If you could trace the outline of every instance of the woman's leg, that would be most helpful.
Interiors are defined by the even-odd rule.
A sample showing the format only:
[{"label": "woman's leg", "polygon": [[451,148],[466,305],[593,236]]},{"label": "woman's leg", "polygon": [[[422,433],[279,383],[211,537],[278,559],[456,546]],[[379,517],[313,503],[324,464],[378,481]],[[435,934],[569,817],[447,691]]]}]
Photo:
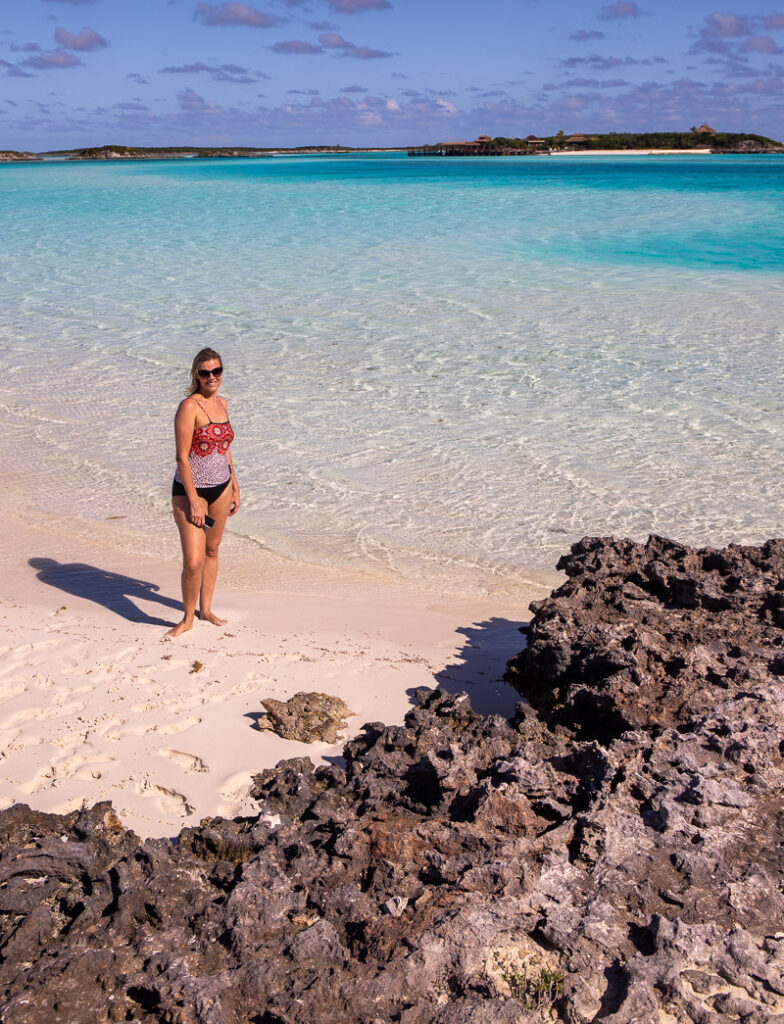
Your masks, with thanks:
[{"label": "woman's leg", "polygon": [[173,513],[180,535],[183,554],[183,568],[181,577],[184,617],[178,624],[164,635],[174,638],[191,629],[193,625],[194,616],[205,565],[205,529],[195,527],[189,520],[190,505],[187,497],[175,496],[172,499]]},{"label": "woman's leg", "polygon": [[204,529],[206,548],[201,583],[199,610],[199,618],[221,626],[227,621],[219,618],[212,613],[211,606],[218,570],[218,551],[222,538],[227,518],[232,502],[232,486],[230,484],[213,503],[209,505],[208,512],[215,520],[214,527]]}]

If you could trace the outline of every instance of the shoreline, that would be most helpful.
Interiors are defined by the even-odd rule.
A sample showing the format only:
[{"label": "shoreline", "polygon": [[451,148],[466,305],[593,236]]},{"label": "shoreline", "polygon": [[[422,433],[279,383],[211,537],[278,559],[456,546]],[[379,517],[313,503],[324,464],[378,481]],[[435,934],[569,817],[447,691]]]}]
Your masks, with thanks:
[{"label": "shoreline", "polygon": [[554,150],[544,155],[557,156],[646,156],[679,155],[683,156],[696,155],[724,155],[722,154],[713,154],[712,148],[680,149],[652,149],[642,148],[640,149],[598,150]]},{"label": "shoreline", "polygon": [[[528,602],[546,595],[547,588],[529,588],[515,602],[469,599],[302,565],[278,566],[252,588],[219,580],[216,608],[230,620],[223,629],[202,623],[176,641],[163,641],[164,629],[179,616],[179,563],[139,556],[21,520],[9,523],[11,542],[3,551],[0,613],[7,638],[0,661],[0,749],[4,784],[1,808],[20,801],[38,810],[61,813],[110,799],[123,823],[144,837],[172,835],[207,816],[253,814],[257,805],[246,796],[252,775],[286,758],[306,756],[317,762],[341,757],[343,743],[368,721],[402,722],[416,688],[426,686],[468,691],[477,710],[510,714],[518,697],[500,678],[507,661],[525,645],[518,627],[529,619]],[[355,713],[337,744],[291,742],[255,727],[265,696],[283,700],[301,692],[325,692],[343,699]]]}]

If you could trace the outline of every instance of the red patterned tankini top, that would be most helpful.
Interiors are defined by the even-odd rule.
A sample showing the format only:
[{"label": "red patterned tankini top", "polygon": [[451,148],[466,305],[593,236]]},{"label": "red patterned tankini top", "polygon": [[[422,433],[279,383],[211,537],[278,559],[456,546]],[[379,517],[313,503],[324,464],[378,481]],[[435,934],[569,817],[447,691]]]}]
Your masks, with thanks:
[{"label": "red patterned tankini top", "polygon": [[[229,421],[217,422],[211,420],[206,424],[194,429],[189,456],[189,461],[194,487],[212,487],[225,483],[231,476],[227,454],[229,447],[235,436]],[[175,474],[175,480],[182,484],[181,474],[178,469]],[[209,415],[200,403],[196,400],[202,411]]]}]

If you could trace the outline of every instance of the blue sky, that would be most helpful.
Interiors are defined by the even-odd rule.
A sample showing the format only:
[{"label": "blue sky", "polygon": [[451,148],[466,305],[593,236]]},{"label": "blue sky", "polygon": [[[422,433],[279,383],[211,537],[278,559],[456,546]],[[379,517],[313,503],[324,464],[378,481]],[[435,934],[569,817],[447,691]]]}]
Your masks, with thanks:
[{"label": "blue sky", "polygon": [[394,146],[491,135],[553,134],[557,131],[683,130],[706,121],[718,130],[744,130],[784,138],[784,12],[768,7],[722,10],[699,0],[597,3],[586,0],[260,0],[252,3],[171,0],[0,0],[0,148],[41,150],[113,143],[287,146],[325,144]]}]

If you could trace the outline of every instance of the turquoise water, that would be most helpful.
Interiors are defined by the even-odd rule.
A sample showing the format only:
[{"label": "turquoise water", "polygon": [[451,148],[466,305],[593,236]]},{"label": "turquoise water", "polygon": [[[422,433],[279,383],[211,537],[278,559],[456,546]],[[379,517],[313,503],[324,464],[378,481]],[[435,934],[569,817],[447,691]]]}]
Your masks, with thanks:
[{"label": "turquoise water", "polygon": [[0,166],[0,339],[5,354],[0,393],[19,501],[31,517],[60,513],[86,525],[119,515],[152,538],[171,527],[167,514],[173,459],[171,421],[193,353],[205,343],[221,350],[246,506],[231,527],[247,538],[249,555],[260,544],[299,559],[350,566],[448,588],[507,592],[535,572],[551,569],[559,553],[584,533],[667,534],[695,543],[755,542],[782,532],[783,338],[780,315],[784,264],[784,159],[776,157],[564,157],[456,159],[359,154],[349,157]]}]

